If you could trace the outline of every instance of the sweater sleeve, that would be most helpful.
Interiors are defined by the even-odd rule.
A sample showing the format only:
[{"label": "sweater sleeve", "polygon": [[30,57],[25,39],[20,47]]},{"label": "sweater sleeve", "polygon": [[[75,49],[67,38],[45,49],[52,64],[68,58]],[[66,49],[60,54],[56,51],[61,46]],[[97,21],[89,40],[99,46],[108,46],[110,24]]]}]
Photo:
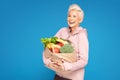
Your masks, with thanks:
[{"label": "sweater sleeve", "polygon": [[70,70],[73,71],[78,69],[83,68],[87,65],[88,61],[88,51],[89,45],[87,36],[86,31],[82,33],[81,33],[79,37],[80,37],[79,44],[79,56],[78,54],[79,60],[78,58],[77,62],[72,63],[64,62],[64,65],[66,70]]},{"label": "sweater sleeve", "polygon": [[56,37],[60,38],[64,37],[61,35],[65,32],[65,28],[64,27],[60,29],[55,35]]}]

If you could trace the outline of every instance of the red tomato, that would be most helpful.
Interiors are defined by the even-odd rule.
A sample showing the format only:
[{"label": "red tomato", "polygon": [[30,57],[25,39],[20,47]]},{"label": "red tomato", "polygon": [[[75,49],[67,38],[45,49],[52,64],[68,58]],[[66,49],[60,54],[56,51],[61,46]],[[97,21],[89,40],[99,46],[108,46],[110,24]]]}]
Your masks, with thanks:
[{"label": "red tomato", "polygon": [[61,46],[65,45],[62,43],[57,43],[57,45]]},{"label": "red tomato", "polygon": [[56,47],[54,47],[54,52],[56,53],[60,53],[60,49]]}]

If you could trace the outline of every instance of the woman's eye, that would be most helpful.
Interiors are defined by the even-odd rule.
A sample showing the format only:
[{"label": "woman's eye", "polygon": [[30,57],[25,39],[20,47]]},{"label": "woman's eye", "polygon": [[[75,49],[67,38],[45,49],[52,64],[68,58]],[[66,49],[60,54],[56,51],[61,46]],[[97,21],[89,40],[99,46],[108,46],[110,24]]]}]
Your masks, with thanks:
[{"label": "woman's eye", "polygon": [[71,17],[69,14],[68,17]]},{"label": "woman's eye", "polygon": [[77,17],[75,15],[72,17]]}]

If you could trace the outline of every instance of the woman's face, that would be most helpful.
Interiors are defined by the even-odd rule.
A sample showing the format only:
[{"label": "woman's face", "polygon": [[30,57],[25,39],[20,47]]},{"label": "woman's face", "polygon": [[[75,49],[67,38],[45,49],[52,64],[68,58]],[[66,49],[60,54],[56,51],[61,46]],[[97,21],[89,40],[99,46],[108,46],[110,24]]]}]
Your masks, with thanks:
[{"label": "woman's face", "polygon": [[68,23],[69,27],[78,27],[80,22],[80,19],[78,11],[74,10],[70,10],[72,11],[69,11],[67,21],[68,19]]}]

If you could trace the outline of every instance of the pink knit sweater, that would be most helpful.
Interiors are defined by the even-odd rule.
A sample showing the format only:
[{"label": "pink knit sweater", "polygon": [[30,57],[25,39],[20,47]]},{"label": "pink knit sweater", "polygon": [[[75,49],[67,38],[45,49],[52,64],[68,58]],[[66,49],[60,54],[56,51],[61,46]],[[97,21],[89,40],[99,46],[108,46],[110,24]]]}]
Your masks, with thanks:
[{"label": "pink knit sweater", "polygon": [[[55,36],[59,38],[61,38],[69,40],[71,42],[75,49],[78,54],[77,55],[77,62],[72,63],[64,62],[63,64],[65,68],[65,70],[70,70],[70,73],[63,73],[65,72],[61,73],[55,73],[58,75],[62,77],[67,78],[74,80],[84,80],[84,69],[88,62],[88,54],[89,44],[87,36],[87,34],[86,30],[81,27],[77,27],[74,32],[74,33],[71,34],[69,28],[65,27],[63,28],[61,28],[57,33]],[[43,62],[47,65],[51,62],[50,60],[45,58],[44,55],[44,51],[43,53]]]}]

